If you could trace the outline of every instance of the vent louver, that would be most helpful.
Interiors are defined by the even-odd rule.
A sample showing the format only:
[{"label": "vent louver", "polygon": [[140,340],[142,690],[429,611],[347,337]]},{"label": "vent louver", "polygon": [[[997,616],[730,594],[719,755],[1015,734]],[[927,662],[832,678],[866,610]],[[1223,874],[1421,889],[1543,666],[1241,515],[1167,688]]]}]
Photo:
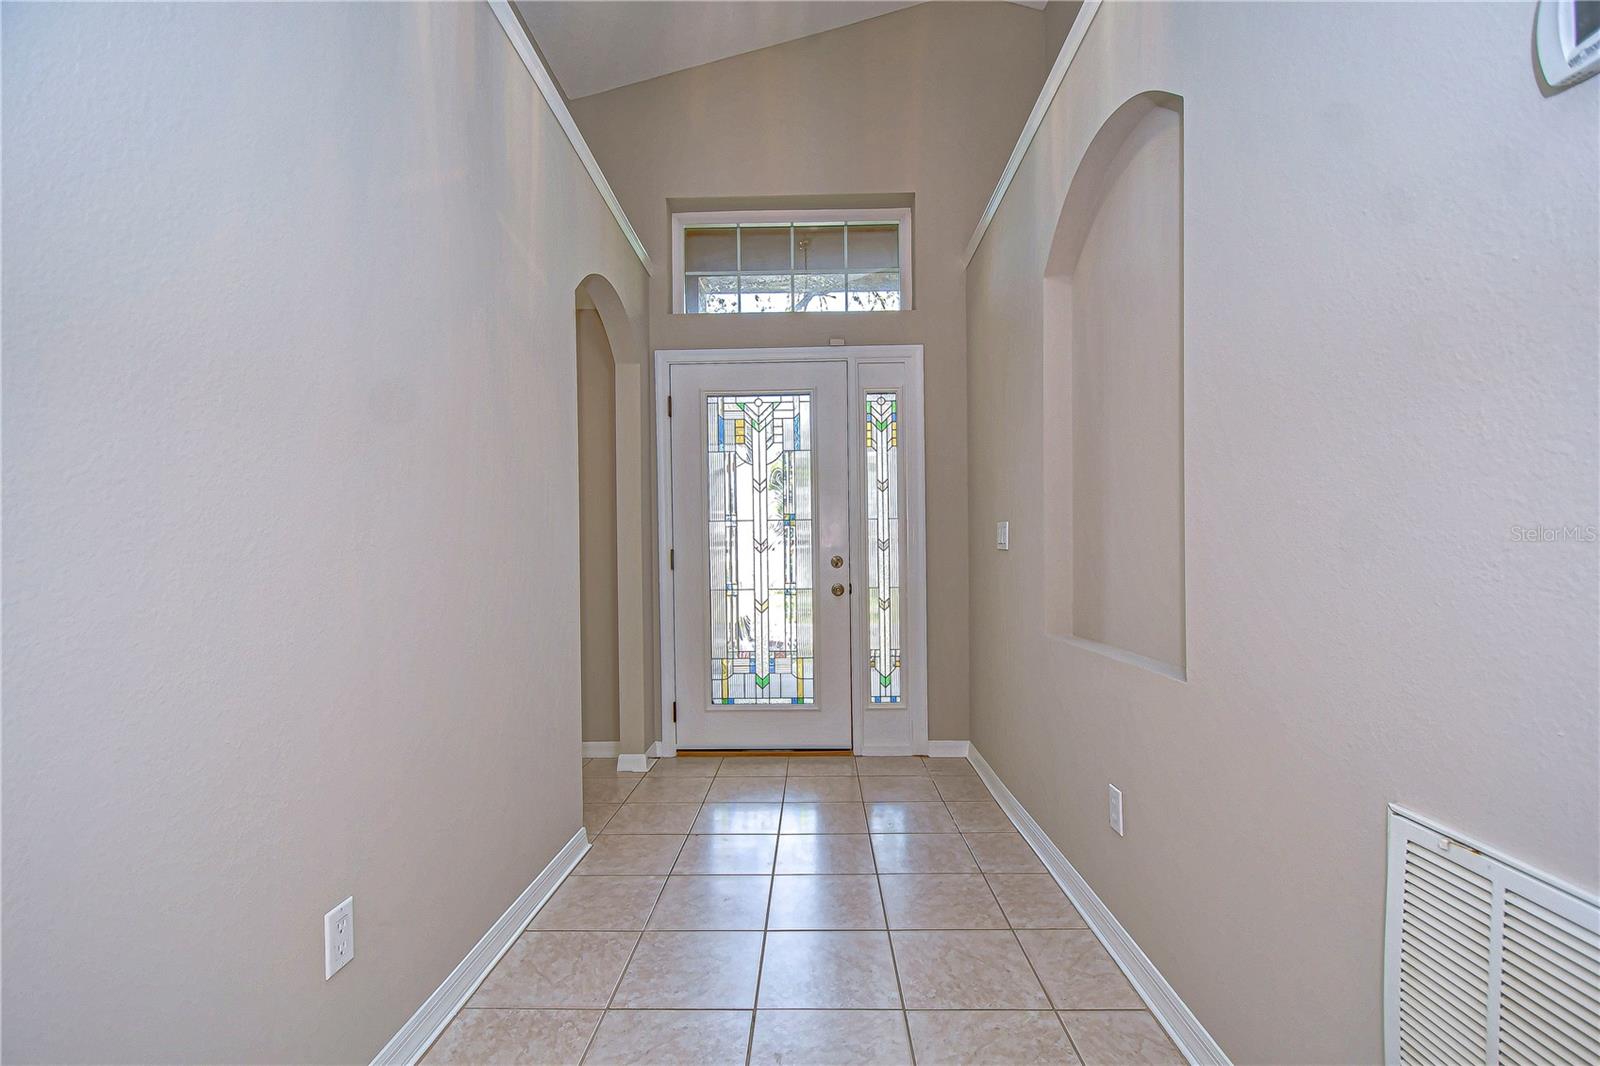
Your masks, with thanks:
[{"label": "vent louver", "polygon": [[1561,884],[1391,808],[1385,986],[1385,1054],[1389,1063],[1444,1064],[1600,1063],[1600,906]]}]

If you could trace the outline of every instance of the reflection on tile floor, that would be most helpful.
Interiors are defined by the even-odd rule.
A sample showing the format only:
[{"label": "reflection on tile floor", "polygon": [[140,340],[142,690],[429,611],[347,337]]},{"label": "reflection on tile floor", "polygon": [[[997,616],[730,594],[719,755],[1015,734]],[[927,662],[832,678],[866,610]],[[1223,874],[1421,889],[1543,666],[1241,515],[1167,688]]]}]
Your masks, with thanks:
[{"label": "reflection on tile floor", "polygon": [[807,757],[682,758],[657,761],[646,774],[616,772],[613,759],[584,760],[584,817],[593,847],[425,1056],[427,1063],[684,1063],[689,1064],[1000,1063],[1133,1064],[1184,1060],[964,759]]}]

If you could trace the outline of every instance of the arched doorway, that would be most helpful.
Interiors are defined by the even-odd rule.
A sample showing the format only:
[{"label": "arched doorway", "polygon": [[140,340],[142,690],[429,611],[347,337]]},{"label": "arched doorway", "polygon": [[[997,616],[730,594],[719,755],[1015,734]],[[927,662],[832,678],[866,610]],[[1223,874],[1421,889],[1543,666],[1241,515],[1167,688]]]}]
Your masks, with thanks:
[{"label": "arched doorway", "polygon": [[612,285],[601,275],[590,275],[576,286],[574,302],[578,395],[580,572],[581,707],[585,753],[616,755],[619,769],[643,769],[654,740],[655,652],[652,557],[653,501],[645,472],[650,469],[648,404],[645,390],[644,345],[633,333],[633,322]]}]

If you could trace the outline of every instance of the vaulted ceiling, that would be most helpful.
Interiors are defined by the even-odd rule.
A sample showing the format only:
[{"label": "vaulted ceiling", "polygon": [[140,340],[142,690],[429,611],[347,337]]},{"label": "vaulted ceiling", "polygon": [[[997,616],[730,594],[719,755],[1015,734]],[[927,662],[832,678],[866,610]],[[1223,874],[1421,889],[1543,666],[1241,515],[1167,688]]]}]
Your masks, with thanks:
[{"label": "vaulted ceiling", "polygon": [[913,5],[914,0],[743,0],[516,0],[516,5],[567,97],[582,97],[858,22]]}]

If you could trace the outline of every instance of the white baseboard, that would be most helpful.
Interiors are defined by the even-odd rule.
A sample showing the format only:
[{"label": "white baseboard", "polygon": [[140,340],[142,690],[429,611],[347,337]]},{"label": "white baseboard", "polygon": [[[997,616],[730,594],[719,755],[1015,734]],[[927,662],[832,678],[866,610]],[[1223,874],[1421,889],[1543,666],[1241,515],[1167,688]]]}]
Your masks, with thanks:
[{"label": "white baseboard", "polygon": [[1224,1052],[1120,923],[1022,805],[1013,796],[976,748],[970,748],[966,755],[993,796],[1053,876],[1185,1057],[1197,1066],[1230,1066]]},{"label": "white baseboard", "polygon": [[612,758],[618,756],[619,742],[615,741],[582,742],[582,758]]},{"label": "white baseboard", "polygon": [[907,756],[916,754],[912,748],[904,744],[878,744],[874,745],[864,744],[854,752],[859,756],[873,757],[896,756]]},{"label": "white baseboard", "polygon": [[970,743],[964,740],[958,741],[928,740],[927,745],[927,755],[931,757],[952,758],[966,758],[969,754]]},{"label": "white baseboard", "polygon": [[617,758],[617,771],[622,772],[646,772],[649,768],[649,754],[620,754]]},{"label": "white baseboard", "polygon": [[418,1060],[526,928],[534,916],[589,848],[586,831],[582,827],[535,878],[462,961],[375,1057],[372,1064],[408,1066]]},{"label": "white baseboard", "polygon": [[662,757],[662,742],[658,740],[652,743],[648,749],[646,754],[652,759]]}]

